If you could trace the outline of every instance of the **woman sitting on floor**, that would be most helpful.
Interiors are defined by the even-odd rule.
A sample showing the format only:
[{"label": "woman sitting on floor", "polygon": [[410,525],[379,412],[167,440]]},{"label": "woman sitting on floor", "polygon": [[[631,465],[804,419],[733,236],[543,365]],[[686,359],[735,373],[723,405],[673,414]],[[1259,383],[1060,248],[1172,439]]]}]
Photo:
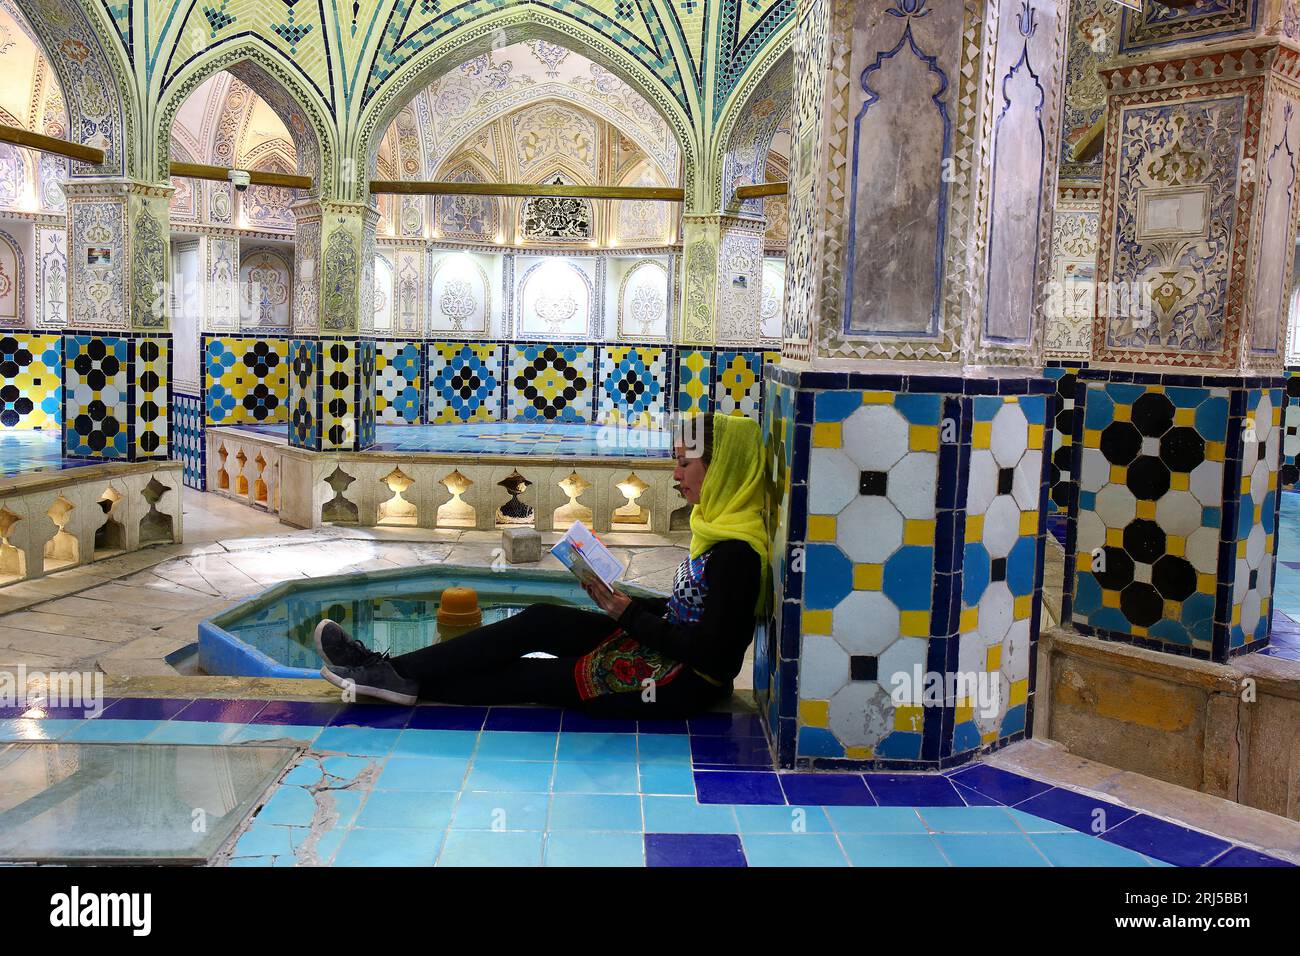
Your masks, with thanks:
[{"label": "woman sitting on floor", "polygon": [[[670,599],[634,599],[597,581],[584,587],[604,613],[544,603],[535,604],[509,618],[398,657],[371,651],[331,620],[322,621],[315,631],[316,647],[326,663],[320,674],[336,686],[406,706],[420,699],[447,703],[491,705],[529,703],[579,708],[589,713],[607,717],[678,718],[697,714],[729,696],[754,632],[768,550],[764,511],[764,484],[759,425],[748,418],[702,415],[703,442],[678,437],[674,480],[682,497],[692,504],[690,556],[677,570]],[[533,651],[556,655],[550,658],[524,657]]]}]

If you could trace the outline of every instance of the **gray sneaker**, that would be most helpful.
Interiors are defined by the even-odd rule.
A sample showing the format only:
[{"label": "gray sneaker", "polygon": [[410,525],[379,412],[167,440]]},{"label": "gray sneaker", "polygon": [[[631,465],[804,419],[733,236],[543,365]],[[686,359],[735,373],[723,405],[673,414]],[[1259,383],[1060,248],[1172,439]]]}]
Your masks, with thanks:
[{"label": "gray sneaker", "polygon": [[366,647],[362,642],[351,637],[341,626],[331,619],[325,618],[316,626],[314,633],[315,647],[323,661],[330,666],[354,668],[365,665],[383,656]]},{"label": "gray sneaker", "polygon": [[410,706],[417,703],[419,688],[418,682],[401,677],[388,659],[376,654],[376,659],[369,663],[355,667],[343,667],[328,664],[321,668],[321,676],[336,687],[353,691],[356,695],[376,698],[396,704]]}]

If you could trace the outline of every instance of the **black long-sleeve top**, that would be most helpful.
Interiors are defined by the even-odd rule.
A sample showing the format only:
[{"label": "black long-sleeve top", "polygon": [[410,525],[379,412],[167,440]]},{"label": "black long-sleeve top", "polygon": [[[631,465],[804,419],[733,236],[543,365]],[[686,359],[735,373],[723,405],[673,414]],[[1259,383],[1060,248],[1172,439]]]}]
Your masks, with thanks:
[{"label": "black long-sleeve top", "polygon": [[760,586],[760,560],[754,549],[742,541],[729,540],[718,543],[708,550],[703,575],[706,586],[701,617],[698,624],[678,624],[666,618],[667,600],[635,598],[618,620],[620,628],[639,643],[691,667],[722,684],[729,684],[742,669],[745,653],[754,634],[756,605]]}]

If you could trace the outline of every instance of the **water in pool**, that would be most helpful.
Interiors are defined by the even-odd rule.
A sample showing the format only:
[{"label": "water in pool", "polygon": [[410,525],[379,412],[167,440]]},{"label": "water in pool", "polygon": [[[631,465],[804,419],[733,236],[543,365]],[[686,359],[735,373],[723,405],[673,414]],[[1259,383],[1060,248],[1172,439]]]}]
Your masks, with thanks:
[{"label": "water in pool", "polygon": [[485,624],[501,620],[538,601],[592,607],[571,577],[553,578],[514,571],[497,574],[481,569],[458,572],[442,569],[400,577],[376,580],[369,576],[356,582],[326,584],[290,590],[259,607],[237,608],[217,619],[222,629],[279,663],[291,667],[318,669],[322,663],[314,647],[313,632],[319,621],[328,616],[371,648],[397,656],[439,641],[437,614],[443,589],[457,584],[475,588]]}]

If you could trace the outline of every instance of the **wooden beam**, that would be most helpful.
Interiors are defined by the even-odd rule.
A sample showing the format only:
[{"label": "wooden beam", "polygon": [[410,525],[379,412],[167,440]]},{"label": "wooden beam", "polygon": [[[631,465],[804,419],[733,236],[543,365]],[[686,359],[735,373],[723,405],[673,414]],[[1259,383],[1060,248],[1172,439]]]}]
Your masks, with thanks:
[{"label": "wooden beam", "polygon": [[95,165],[100,165],[106,160],[105,150],[36,133],[20,128],[0,124],[0,141],[76,159]]},{"label": "wooden beam", "polygon": [[684,201],[684,189],[672,187],[626,187],[547,184],[508,184],[391,180],[371,180],[370,193],[410,195],[462,195],[575,198],[625,200]]},{"label": "wooden beam", "polygon": [[789,185],[788,181],[772,181],[759,184],[738,187],[735,192],[737,200],[745,200],[787,194]]},{"label": "wooden beam", "polygon": [[1069,152],[1069,161],[1074,162],[1086,162],[1095,157],[1104,144],[1103,133],[1106,127],[1106,114],[1104,113],[1070,145]]},{"label": "wooden beam", "polygon": [[[274,172],[249,170],[250,184],[274,186],[305,190],[313,188],[312,177]],[[228,181],[229,168],[202,164],[179,162],[171,162],[170,167],[170,175],[178,177],[194,178],[217,181]]]}]

